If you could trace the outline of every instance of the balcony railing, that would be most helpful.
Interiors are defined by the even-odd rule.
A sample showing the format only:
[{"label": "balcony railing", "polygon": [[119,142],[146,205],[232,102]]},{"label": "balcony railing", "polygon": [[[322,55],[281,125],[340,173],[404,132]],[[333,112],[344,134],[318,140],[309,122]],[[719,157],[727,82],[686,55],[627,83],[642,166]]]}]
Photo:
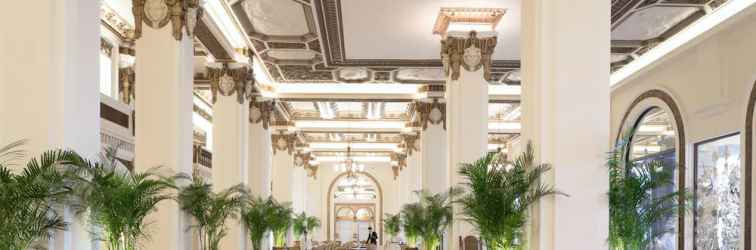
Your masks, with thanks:
[{"label": "balcony railing", "polygon": [[196,164],[209,168],[212,168],[212,153],[201,146],[199,145],[194,145],[193,150],[193,163]]}]

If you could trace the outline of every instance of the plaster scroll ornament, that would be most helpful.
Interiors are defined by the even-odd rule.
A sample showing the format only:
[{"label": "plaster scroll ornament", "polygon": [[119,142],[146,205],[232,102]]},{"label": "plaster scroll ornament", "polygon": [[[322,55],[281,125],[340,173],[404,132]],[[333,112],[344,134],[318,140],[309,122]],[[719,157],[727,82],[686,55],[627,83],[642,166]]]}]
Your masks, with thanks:
[{"label": "plaster scroll ornament", "polygon": [[295,134],[285,134],[282,130],[279,134],[275,134],[271,135],[273,154],[275,154],[279,151],[286,151],[289,155],[293,154],[294,149],[294,145],[297,139]]},{"label": "plaster scroll ornament", "polygon": [[248,88],[247,73],[246,67],[230,69],[228,64],[224,64],[221,68],[207,67],[207,76],[210,81],[213,103],[217,102],[217,95],[219,94],[223,96],[230,96],[237,93],[237,100],[239,104],[243,104],[247,96],[245,88]]},{"label": "plaster scroll ornament", "polygon": [[262,123],[263,128],[267,130],[269,127],[271,120],[272,114],[275,108],[275,101],[263,101],[251,100],[249,106],[250,104],[250,123]]}]

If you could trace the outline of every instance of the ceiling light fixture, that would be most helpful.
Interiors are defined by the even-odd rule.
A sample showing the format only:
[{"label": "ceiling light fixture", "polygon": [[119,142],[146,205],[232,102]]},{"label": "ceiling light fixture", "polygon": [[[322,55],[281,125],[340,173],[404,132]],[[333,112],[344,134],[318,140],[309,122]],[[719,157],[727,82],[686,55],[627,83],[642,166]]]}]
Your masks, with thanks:
[{"label": "ceiling light fixture", "polygon": [[496,8],[441,8],[435,22],[432,33],[444,36],[450,32],[467,32],[471,31],[486,32],[494,32],[500,20],[506,12],[506,9]]}]

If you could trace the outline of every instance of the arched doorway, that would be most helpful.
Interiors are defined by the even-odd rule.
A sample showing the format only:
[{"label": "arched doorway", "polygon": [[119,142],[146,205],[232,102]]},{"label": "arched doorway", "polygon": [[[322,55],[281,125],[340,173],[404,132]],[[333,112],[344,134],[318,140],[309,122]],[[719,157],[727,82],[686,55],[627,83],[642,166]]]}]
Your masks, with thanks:
[{"label": "arched doorway", "polygon": [[[674,173],[676,183],[654,191],[655,196],[660,196],[678,189],[688,188],[686,178],[688,174],[685,169],[686,164],[685,131],[682,116],[679,108],[672,97],[662,90],[649,90],[637,97],[624,114],[617,137],[618,142],[631,129],[634,133],[629,137],[630,145],[625,153],[626,158],[635,162],[661,161],[664,165],[663,170]],[[680,206],[677,216],[653,225],[652,230],[660,232],[671,229],[674,233],[662,238],[656,245],[661,249],[685,249],[686,222],[684,206]],[[686,198],[684,195],[680,195],[677,200],[683,204]]]},{"label": "arched doorway", "polygon": [[383,237],[383,227],[382,223],[383,205],[383,196],[382,189],[376,178],[366,172],[353,173],[342,173],[333,180],[329,187],[327,207],[327,239],[330,240],[346,242],[351,241],[361,241],[366,239],[369,226],[379,233],[379,243]]}]

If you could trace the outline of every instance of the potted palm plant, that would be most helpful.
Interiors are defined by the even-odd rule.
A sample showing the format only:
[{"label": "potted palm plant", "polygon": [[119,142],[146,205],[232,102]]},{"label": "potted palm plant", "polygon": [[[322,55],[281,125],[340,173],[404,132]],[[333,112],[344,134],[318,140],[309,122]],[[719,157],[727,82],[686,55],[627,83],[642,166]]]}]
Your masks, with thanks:
[{"label": "potted palm plant", "polygon": [[387,234],[389,235],[390,239],[389,241],[393,241],[397,236],[399,233],[401,229],[401,214],[392,214],[386,213],[385,215],[384,224],[384,228]]},{"label": "potted palm plant", "polygon": [[423,210],[422,206],[418,203],[411,203],[403,205],[401,212],[400,211],[401,217],[402,227],[404,231],[407,242],[407,248],[417,250],[417,244],[418,238],[420,234],[420,228],[423,224]]},{"label": "potted palm plant", "polygon": [[101,227],[106,241],[110,250],[131,250],[136,249],[139,241],[147,238],[145,217],[154,211],[159,202],[174,198],[169,192],[175,188],[172,178],[163,177],[156,173],[157,167],[144,172],[131,172],[123,167],[116,164],[115,151],[109,150],[101,162],[94,162],[84,161],[78,164],[76,173],[77,177],[75,190],[84,208],[88,208],[91,222]]},{"label": "potted palm plant", "polygon": [[431,193],[426,190],[415,191],[419,198],[419,204],[421,208],[422,222],[423,222],[419,228],[419,234],[423,240],[423,248],[426,250],[436,250],[440,244],[442,236],[448,226],[453,223],[453,198],[460,193],[459,189],[452,188],[449,191],[441,193]]},{"label": "potted palm plant", "polygon": [[318,218],[311,216],[307,216],[305,212],[295,215],[292,221],[292,231],[295,238],[296,239],[295,244],[296,246],[300,246],[300,241],[304,235],[304,242],[306,243],[308,239],[307,236],[308,233],[311,232],[320,226],[320,221]]},{"label": "potted palm plant", "polygon": [[[670,171],[663,171],[663,163],[658,161],[644,162],[634,162],[629,160],[626,153],[629,148],[629,142],[633,132],[629,131],[607,156],[607,164],[609,171],[609,236],[608,241],[610,249],[617,250],[634,250],[647,249],[651,247],[655,239],[669,232],[669,230],[653,230],[654,224],[675,216],[680,209],[679,196],[685,197],[684,204],[690,204],[691,194],[685,189],[675,191],[659,196],[654,194],[654,190],[669,185],[673,185],[674,174]],[[690,209],[689,205],[685,206],[684,210]]]},{"label": "potted palm plant", "polygon": [[270,197],[269,201],[272,205],[270,211],[265,216],[265,220],[270,229],[273,236],[274,241],[274,245],[273,249],[286,249],[286,235],[290,227],[291,227],[293,210],[288,203],[279,203],[274,199]]},{"label": "potted palm plant", "polygon": [[0,149],[0,226],[0,249],[17,250],[28,249],[34,241],[50,237],[52,231],[66,229],[66,224],[62,217],[55,212],[54,206],[62,203],[72,191],[65,175],[59,166],[79,159],[78,155],[72,151],[56,150],[46,152],[37,158],[31,159],[21,173],[17,174],[10,170],[15,160],[22,158],[24,153],[17,148],[25,142],[19,141],[10,144]]},{"label": "potted palm plant", "polygon": [[532,145],[528,143],[526,151],[510,164],[500,154],[490,153],[476,161],[472,163],[463,163],[458,173],[466,179],[463,185],[468,192],[456,201],[461,204],[463,219],[475,226],[488,249],[495,250],[505,250],[524,249],[523,229],[528,219],[528,208],[541,198],[548,195],[561,194],[550,187],[539,183],[539,179],[544,173],[550,170],[550,165],[534,163],[534,155]]},{"label": "potted palm plant", "polygon": [[[243,185],[237,185],[221,191],[217,193],[212,192],[212,185],[207,183],[200,177],[195,176],[190,184],[179,188],[177,198],[180,208],[191,216],[196,224],[191,227],[196,228],[199,236],[200,250],[219,250],[220,241],[227,233],[226,221],[230,218],[237,218],[238,211],[246,197],[246,191]],[[181,178],[188,178],[188,176],[181,176]]]},{"label": "potted palm plant", "polygon": [[271,199],[267,200],[259,197],[254,198],[250,198],[243,208],[241,216],[246,227],[251,241],[253,250],[262,250],[262,243],[266,233],[270,228],[266,220],[267,215],[272,212],[273,203]]}]

